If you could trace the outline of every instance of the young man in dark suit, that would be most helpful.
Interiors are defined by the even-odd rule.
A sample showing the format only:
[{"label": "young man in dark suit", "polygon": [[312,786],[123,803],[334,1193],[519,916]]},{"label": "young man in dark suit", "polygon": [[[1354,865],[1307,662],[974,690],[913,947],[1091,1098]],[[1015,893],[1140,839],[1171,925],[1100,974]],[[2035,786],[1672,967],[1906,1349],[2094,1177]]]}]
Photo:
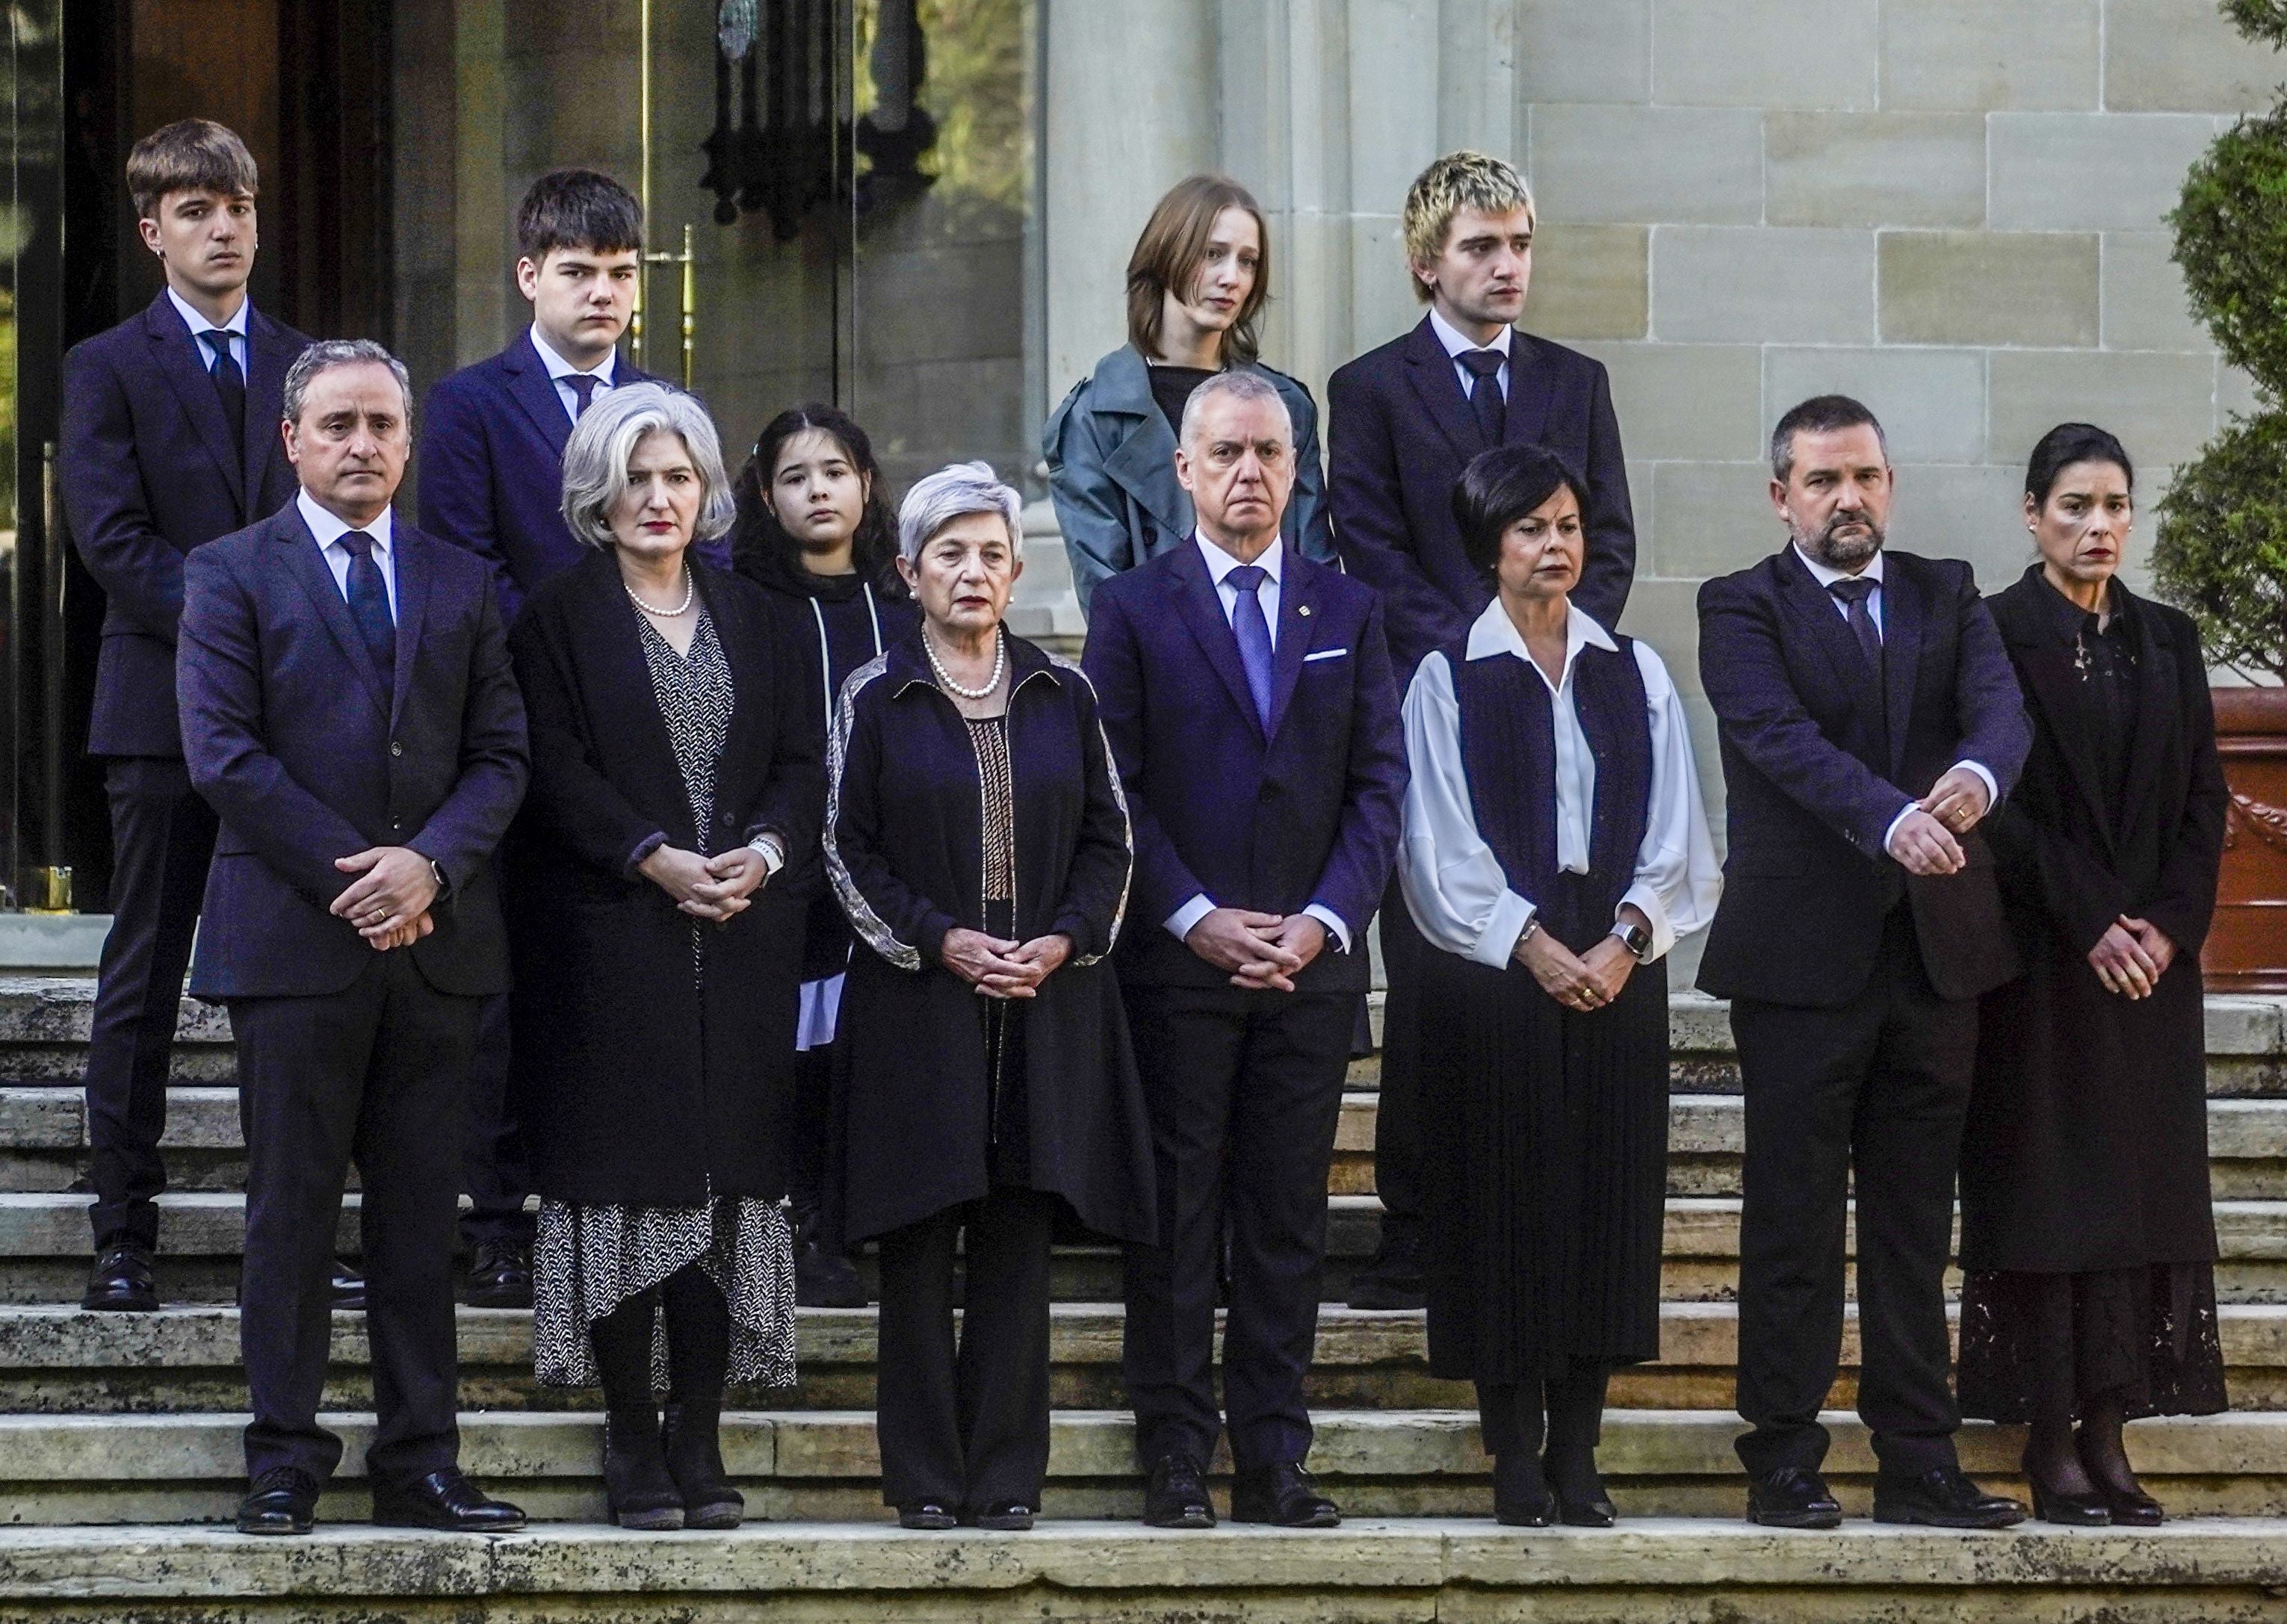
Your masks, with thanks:
[{"label": "young man in dark suit", "polygon": [[[1256,373],[1233,370],[1203,382],[1185,406],[1176,465],[1199,523],[1194,540],[1097,586],[1084,664],[1128,800],[1136,856],[1130,905],[1136,920],[1117,957],[1153,1127],[1159,1242],[1128,1250],[1124,1377],[1136,1413],[1139,1460],[1150,1471],[1145,1520],[1159,1526],[1198,1527],[1213,1522],[1203,1472],[1228,1414],[1235,1520],[1326,1527],[1340,1518],[1302,1466],[1313,1437],[1302,1391],[1315,1337],[1327,1214],[1327,1178],[1358,999],[1367,986],[1365,930],[1393,863],[1405,781],[1402,729],[1376,594],[1285,548],[1278,528],[1294,477],[1294,434],[1278,392]],[[1231,1297],[1219,1414],[1213,1373],[1217,1269],[1228,1212]]]},{"label": "young man in dark suit", "polygon": [[247,1533],[305,1533],[343,1446],[317,1423],[330,1344],[325,1277],[349,1163],[358,1165],[377,1427],[365,1456],[376,1524],[485,1533],[521,1526],[522,1512],[487,1498],[459,1472],[452,1250],[458,1177],[438,1147],[456,1144],[481,1000],[506,990],[508,961],[491,857],[521,798],[529,769],[525,720],[489,577],[479,561],[394,521],[390,506],[411,449],[405,369],[379,345],[358,339],[312,345],[283,384],[286,448],[302,488],[278,514],[197,551],[187,564],[177,676],[189,777],[220,821],[191,989],[230,1007],[249,1157],[241,1336],[252,1413],[244,1440],[250,1486],[237,1524]]},{"label": "young man in dark suit", "polygon": [[[641,265],[643,222],[638,201],[620,184],[594,170],[566,168],[542,175],[528,189],[517,210],[518,285],[533,307],[533,323],[498,355],[449,374],[433,388],[425,405],[420,449],[419,512],[423,530],[474,553],[489,565],[504,619],[512,622],[526,595],[589,555],[560,517],[561,458],[572,425],[586,405],[613,388],[653,379],[620,359],[616,348],[629,322]],[[471,1136],[463,1177],[472,1202],[461,1230],[473,1257],[463,1290],[474,1306],[530,1307],[534,1221],[524,1210],[532,1185],[508,1101],[508,1036],[505,1002],[487,1008],[471,1090]],[[707,561],[728,568],[727,548],[717,547]]]},{"label": "young man in dark suit", "polygon": [[[1412,331],[1337,369],[1330,382],[1330,501],[1342,555],[1351,572],[1382,591],[1401,693],[1426,653],[1460,643],[1492,596],[1485,575],[1468,564],[1451,506],[1452,489],[1468,459],[1493,445],[1536,443],[1558,453],[1586,482],[1584,570],[1572,602],[1608,630],[1616,629],[1632,584],[1636,548],[1625,462],[1604,367],[1595,359],[1516,328],[1529,290],[1535,218],[1531,195],[1516,171],[1500,160],[1465,150],[1438,158],[1415,181],[1405,200],[1401,227],[1414,293],[1430,309]],[[1422,1207],[1414,1079],[1419,964],[1427,949],[1394,888],[1381,911],[1381,940],[1387,981],[1375,1148],[1376,1190],[1385,1210],[1380,1253],[1352,1282],[1352,1306],[1383,1309],[1422,1306]]]},{"label": "young man in dark suit", "polygon": [[1977,1038],[1978,997],[2019,972],[1980,821],[2014,782],[2031,745],[2019,687],[1969,564],[1883,550],[1894,480],[1879,423],[1858,401],[1833,395],[1805,401],[1782,417],[1773,435],[1771,497],[1790,541],[1753,568],[1705,582],[1699,595],[1702,680],[1716,716],[1729,802],[1725,887],[1698,974],[1702,989],[1729,999],[1745,1097],[1737,1380],[1751,1520],[1778,1527],[1833,1527],[1841,1512],[1818,1473],[1829,1439],[1817,1417],[1836,1376],[1844,1323],[1848,1202],[1854,1194],[1863,1360],[1857,1399],[1878,1458],[1875,1519],[1953,1527],[2003,1527],[2025,1515],[2017,1502],[1983,1494],[1959,1469],[1945,1295],[1957,1166]]},{"label": "young man in dark suit", "polygon": [[59,475],[70,528],[83,561],[107,599],[90,735],[90,752],[105,758],[114,839],[113,924],[102,953],[86,1075],[96,1258],[83,1300],[88,1309],[154,1310],[160,1305],[154,1270],[170,1047],[214,839],[214,819],[185,773],[173,675],[186,554],[277,510],[295,490],[278,434],[281,379],[308,339],[254,310],[246,293],[257,246],[257,166],[241,140],[220,124],[189,119],[155,131],[133,147],[125,171],[144,243],[161,261],[166,286],[143,312],[75,348],[66,359]]}]

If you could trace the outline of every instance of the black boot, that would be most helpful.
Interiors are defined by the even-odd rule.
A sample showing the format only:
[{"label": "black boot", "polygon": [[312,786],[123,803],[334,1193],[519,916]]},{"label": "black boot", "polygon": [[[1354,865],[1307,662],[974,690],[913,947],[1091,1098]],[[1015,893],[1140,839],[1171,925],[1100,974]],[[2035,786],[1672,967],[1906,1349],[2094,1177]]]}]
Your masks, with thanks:
[{"label": "black boot", "polygon": [[669,1402],[660,1431],[665,1461],[684,1507],[683,1526],[692,1529],[725,1530],[737,1528],[743,1519],[744,1498],[731,1484],[719,1448],[720,1403]]},{"label": "black boot", "polygon": [[796,1303],[803,1307],[855,1308],[867,1306],[868,1297],[859,1273],[848,1256],[826,1245],[821,1240],[819,1213],[815,1204],[796,1207],[792,1213],[795,1244]]},{"label": "black boot", "polygon": [[607,1411],[603,1470],[611,1519],[620,1527],[645,1531],[675,1530],[685,1526],[685,1514],[683,1496],[668,1466],[657,1413],[647,1408]]}]

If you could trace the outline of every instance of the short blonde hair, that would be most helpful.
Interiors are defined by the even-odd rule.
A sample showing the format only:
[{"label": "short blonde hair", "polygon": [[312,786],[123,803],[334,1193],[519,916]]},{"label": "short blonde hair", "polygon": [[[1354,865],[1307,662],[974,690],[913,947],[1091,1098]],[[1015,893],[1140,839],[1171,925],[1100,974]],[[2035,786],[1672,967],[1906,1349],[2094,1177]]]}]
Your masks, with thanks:
[{"label": "short blonde hair", "polygon": [[1410,186],[1401,216],[1402,239],[1408,263],[1408,280],[1418,300],[1427,303],[1431,293],[1413,268],[1435,262],[1442,252],[1454,216],[1465,209],[1496,215],[1523,209],[1531,230],[1536,217],[1531,191],[1516,170],[1506,162],[1476,151],[1461,150],[1436,158]]},{"label": "short blonde hair", "polygon": [[713,540],[727,532],[735,517],[735,502],[722,458],[718,435],[706,409],[692,395],[653,382],[615,387],[598,395],[575,422],[564,452],[561,514],[573,535],[585,544],[608,552],[615,544],[610,516],[629,484],[629,465],[642,439],[654,431],[674,435],[681,440],[702,485],[693,540]]}]

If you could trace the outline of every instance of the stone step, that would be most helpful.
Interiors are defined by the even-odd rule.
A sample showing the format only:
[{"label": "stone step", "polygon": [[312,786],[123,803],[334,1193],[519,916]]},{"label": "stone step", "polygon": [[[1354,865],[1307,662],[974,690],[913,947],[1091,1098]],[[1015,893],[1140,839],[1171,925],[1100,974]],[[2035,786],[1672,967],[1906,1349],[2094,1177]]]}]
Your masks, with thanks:
[{"label": "stone step", "polygon": [[[246,1404],[235,1307],[173,1306],[154,1314],[91,1313],[59,1306],[0,1306],[0,1413],[56,1415],[233,1410]],[[1321,1308],[1309,1391],[1314,1406],[1362,1408],[1467,1407],[1475,1402],[1470,1386],[1430,1376],[1421,1313],[1370,1313],[1331,1304]],[[1729,1410],[1732,1406],[1737,1316],[1729,1303],[1663,1304],[1660,1360],[1617,1373],[1609,1399],[1614,1408]],[[462,1402],[475,1410],[590,1409],[601,1401],[596,1390],[541,1387],[533,1376],[531,1318],[527,1312],[463,1308],[457,1312]],[[874,1402],[876,1311],[804,1309],[798,1313],[798,1386],[750,1396],[788,1409],[867,1408]],[[1120,1304],[1069,1303],[1052,1307],[1052,1401],[1060,1408],[1122,1408],[1128,1402],[1119,1368],[1125,1317]],[[2220,1335],[2235,1411],[2287,1410],[2287,1305],[2233,1304],[2220,1308]],[[352,1410],[370,1406],[369,1349],[363,1314],[335,1314],[327,1407]],[[1847,1319],[1837,1406],[1854,1404],[1859,1352],[1855,1310]]]},{"label": "stone step", "polygon": [[1484,1517],[1354,1518],[1335,1530],[1300,1532],[1230,1525],[1198,1533],[1149,1530],[1132,1521],[1049,1521],[1029,1533],[911,1533],[870,1523],[756,1523],[732,1533],[639,1534],[590,1525],[541,1525],[517,1534],[477,1539],[324,1524],[308,1539],[250,1540],[218,1528],[14,1528],[0,1530],[0,1599],[50,1624],[115,1624],[119,1619],[202,1624],[327,1617],[529,1624],[574,1618],[889,1620],[1085,1620],[1094,1624],[1161,1624],[1169,1620],[1278,1624],[1421,1620],[1771,1620],[1943,1619],[1953,1624],[2275,1619],[2287,1521],[2233,1518],[2175,1522],[2158,1529],[2062,1530],[2034,1523],[1996,1533],[1964,1533],[1853,1523],[1827,1534],[1761,1530],[1736,1519],[1632,1517],[1613,1531],[1503,1529]]},{"label": "stone step", "polygon": [[[0,1478],[18,1524],[197,1521],[229,1517],[242,1490],[241,1413],[160,1415],[0,1416]],[[1331,1494],[1359,1517],[1468,1515],[1489,1502],[1489,1470],[1472,1410],[1318,1411],[1310,1464]],[[871,1411],[739,1411],[724,1415],[724,1456],[759,1518],[870,1520],[882,1518]],[[2132,1423],[2127,1447],[2151,1491],[2182,1515],[2276,1516],[2287,1508],[2287,1413]],[[1598,1460],[1624,1515],[1737,1516],[1745,1489],[1732,1445],[1741,1424],[1721,1412],[1633,1410],[1608,1414]],[[461,1462],[472,1476],[545,1519],[599,1518],[602,1416],[590,1413],[465,1413],[460,1416]],[[1059,1517],[1133,1517],[1141,1508],[1131,1416],[1124,1411],[1067,1410],[1054,1415],[1045,1510]],[[1864,1512],[1874,1459],[1856,1416],[1838,1411],[1822,1417],[1834,1437],[1825,1469],[1848,1505]],[[1959,1436],[1964,1468],[2000,1485],[2012,1481],[2022,1445],[2022,1430],[1971,1423]],[[329,1412],[325,1423],[348,1440],[340,1476],[345,1492],[362,1479],[370,1415]],[[336,1518],[363,1514],[353,1492],[338,1494]]]}]

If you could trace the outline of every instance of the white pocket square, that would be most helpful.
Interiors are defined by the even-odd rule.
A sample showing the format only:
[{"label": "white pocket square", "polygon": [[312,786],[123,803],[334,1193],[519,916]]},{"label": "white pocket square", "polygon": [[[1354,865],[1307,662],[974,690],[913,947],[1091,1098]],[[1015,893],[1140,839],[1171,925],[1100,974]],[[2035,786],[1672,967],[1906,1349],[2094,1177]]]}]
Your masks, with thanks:
[{"label": "white pocket square", "polygon": [[1313,652],[1306,655],[1302,663],[1310,663],[1342,657],[1349,653],[1349,650],[1346,647]]}]

